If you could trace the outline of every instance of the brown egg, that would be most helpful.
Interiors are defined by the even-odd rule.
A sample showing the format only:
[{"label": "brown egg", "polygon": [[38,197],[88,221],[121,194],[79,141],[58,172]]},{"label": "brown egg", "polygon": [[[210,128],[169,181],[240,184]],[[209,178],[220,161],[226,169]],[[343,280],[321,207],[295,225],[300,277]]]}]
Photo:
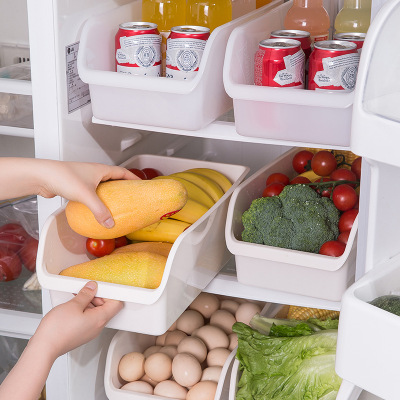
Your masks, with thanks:
[{"label": "brown egg", "polygon": [[219,308],[220,301],[216,295],[208,293],[203,292],[198,295],[190,305],[189,309],[195,310],[201,313],[205,319],[210,318],[213,313]]},{"label": "brown egg", "polygon": [[201,366],[199,362],[193,355],[185,353],[179,353],[174,359],[172,363],[172,372],[174,380],[181,385],[186,387],[190,387],[200,381],[202,374],[202,370]]},{"label": "brown egg", "polygon": [[178,346],[178,345],[183,338],[187,337],[187,334],[184,332],[179,330],[169,331],[165,339],[164,345],[166,346],[169,345]]},{"label": "brown egg", "polygon": [[232,333],[228,336],[229,340],[229,346],[228,348],[231,352],[237,345],[238,347],[238,338],[236,333]]},{"label": "brown egg", "polygon": [[172,331],[176,329],[176,320],[170,327],[169,329],[168,327],[168,331]]},{"label": "brown egg", "polygon": [[222,329],[212,325],[206,325],[196,330],[193,334],[193,336],[198,337],[205,343],[207,348],[209,351],[215,348],[220,347],[228,348],[229,344],[229,340],[227,335]]},{"label": "brown egg", "polygon": [[124,355],[121,359],[119,363],[118,370],[119,374],[124,381],[130,382],[138,380],[143,376],[145,372],[144,368],[145,358],[143,354],[138,352],[131,352]]},{"label": "brown egg", "polygon": [[197,360],[201,363],[206,360],[207,354],[207,348],[204,342],[200,338],[196,337],[189,336],[181,340],[179,344],[177,349],[178,353],[187,353],[191,354],[196,357]]},{"label": "brown egg", "polygon": [[168,345],[167,346],[163,346],[159,351],[160,352],[166,354],[172,359],[175,357],[178,352],[177,347],[178,346]]},{"label": "brown egg", "polygon": [[143,353],[143,354],[145,357],[146,358],[152,354],[153,354],[159,351],[162,347],[161,345],[155,345],[148,347]]},{"label": "brown egg", "polygon": [[130,382],[121,387],[121,389],[128,390],[140,393],[151,394],[153,394],[153,388],[149,383],[142,381],[133,381],[135,382]]},{"label": "brown egg", "polygon": [[232,327],[236,320],[235,316],[230,312],[226,310],[221,310],[221,309],[216,311],[211,315],[210,320],[210,324],[216,326],[220,328],[227,334],[233,333],[232,332]]},{"label": "brown egg", "polygon": [[185,400],[187,393],[187,389],[178,384],[177,382],[169,380],[167,380],[159,383],[154,389],[154,395],[170,398],[181,400]]},{"label": "brown egg", "polygon": [[214,400],[217,388],[217,383],[213,381],[201,381],[194,385],[188,392],[186,398],[186,400]]},{"label": "brown egg", "polygon": [[220,308],[222,310],[226,310],[230,312],[231,312],[234,316],[239,306],[239,303],[236,301],[228,299],[225,299],[221,301]]},{"label": "brown egg", "polygon": [[214,366],[218,366],[223,367],[224,364],[226,360],[229,356],[231,352],[231,351],[226,348],[215,348],[211,350],[210,350],[207,356],[207,364],[209,367]]},{"label": "brown egg", "polygon": [[252,317],[256,314],[261,312],[261,307],[257,304],[250,302],[246,302],[248,303],[242,303],[237,310],[235,316],[237,321],[242,323],[249,324]]},{"label": "brown egg", "polygon": [[211,366],[213,367],[208,367],[203,370],[201,381],[206,381],[208,380],[213,381],[218,383],[222,371],[222,367],[218,366]]},{"label": "brown egg", "polygon": [[189,335],[195,330],[204,325],[204,319],[202,315],[199,311],[189,309],[184,311],[181,315],[176,322],[176,326],[178,330],[182,331]]},{"label": "brown egg", "polygon": [[168,331],[166,332],[165,333],[161,335],[156,338],[156,343],[154,344],[162,346],[165,344],[165,340],[168,333],[169,333]]},{"label": "brown egg", "polygon": [[150,378],[145,374],[140,380],[141,381],[142,381],[149,383],[153,388],[160,382],[155,381]]},{"label": "brown egg", "polygon": [[172,361],[170,357],[166,354],[158,352],[151,355],[145,360],[144,366],[144,370],[147,376],[154,381],[160,382],[166,380],[170,378],[172,374]]}]

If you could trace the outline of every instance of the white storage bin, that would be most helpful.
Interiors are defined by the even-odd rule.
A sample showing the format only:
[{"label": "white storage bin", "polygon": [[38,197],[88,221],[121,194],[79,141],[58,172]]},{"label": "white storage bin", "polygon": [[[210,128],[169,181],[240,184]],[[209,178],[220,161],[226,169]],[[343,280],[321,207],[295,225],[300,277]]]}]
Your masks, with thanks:
[{"label": "white storage bin", "polygon": [[193,80],[187,81],[179,81],[162,77],[150,77],[132,76],[115,72],[115,61],[114,38],[120,23],[141,19],[141,1],[136,0],[129,4],[116,8],[105,14],[89,18],[83,27],[78,58],[78,68],[81,79],[89,85],[94,117],[103,120],[159,127],[193,130],[201,129],[232,108],[232,99],[226,94],[223,83],[222,74],[226,46],[230,34],[234,28],[254,17],[261,15],[266,10],[282,3],[282,0],[276,0],[264,7],[221,26],[214,30],[207,42],[198,72]]},{"label": "white storage bin", "polygon": [[398,255],[378,265],[377,265],[349,288],[343,295],[340,319],[336,366],[337,373],[345,379],[386,400],[394,400],[399,398],[398,371],[398,362],[400,358],[399,336],[400,322],[400,317],[368,303],[380,296],[394,293],[399,295],[400,289],[400,259]]},{"label": "white storage bin", "polygon": [[[126,390],[120,390],[124,382],[120,377],[118,373],[118,368],[119,362],[124,355],[132,351],[142,352],[150,346],[155,344],[156,336],[120,331],[115,335],[110,344],[107,355],[106,363],[104,384],[106,393],[109,400],[128,400],[132,399],[149,400],[159,400],[167,398],[154,395],[144,394]],[[225,398],[224,394],[229,392],[230,373],[235,359],[236,348],[230,355],[223,366],[217,388],[217,391],[214,399],[217,400]]]},{"label": "white storage bin", "polygon": [[[243,166],[152,155],[138,155],[121,165],[128,168],[138,168],[151,167],[162,171],[165,175],[191,168],[203,167],[216,169],[224,174],[233,182],[232,186],[216,204],[177,238],[170,252],[160,286],[156,289],[149,289],[103,282],[98,283],[98,296],[125,301],[124,309],[108,323],[107,327],[156,335],[164,333],[194,299],[208,284],[228,260],[230,255],[226,248],[224,230],[229,199],[234,190],[245,177],[249,169]],[[44,289],[49,289],[53,306],[66,302],[84,286],[84,279],[60,276],[59,272],[69,266],[89,260],[85,245],[87,239],[73,231],[68,225],[63,207],[49,217],[42,229],[38,251],[37,266],[38,279]]]},{"label": "white storage bin", "polygon": [[[354,93],[335,92],[254,86],[254,57],[260,41],[267,38],[273,30],[282,29],[285,16],[292,4],[291,0],[238,27],[232,32],[227,45],[223,75],[226,92],[233,98],[236,130],[239,135],[282,141],[284,145],[291,142],[307,144],[311,147],[318,147],[335,146],[349,149],[350,143],[350,128]],[[336,13],[334,0],[327,9],[331,17]]]},{"label": "white storage bin", "polygon": [[261,169],[250,177],[237,188],[233,194],[229,205],[225,233],[228,249],[235,257],[238,282],[249,285],[255,286],[334,301],[339,301],[343,293],[350,284],[354,282],[356,254],[356,238],[358,222],[357,216],[352,228],[345,251],[341,257],[333,257],[241,241],[241,235],[243,230],[242,215],[250,206],[254,199],[261,197],[267,177],[272,173],[279,172],[285,173],[290,177],[294,177],[291,161],[293,156],[299,149],[295,148],[287,152],[270,164]]}]

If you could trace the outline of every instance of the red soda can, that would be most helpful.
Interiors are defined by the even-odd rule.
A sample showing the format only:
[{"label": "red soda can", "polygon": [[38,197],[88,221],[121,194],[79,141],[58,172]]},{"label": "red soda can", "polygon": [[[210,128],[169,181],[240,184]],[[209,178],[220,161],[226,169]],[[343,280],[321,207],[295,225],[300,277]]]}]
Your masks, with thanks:
[{"label": "red soda can", "polygon": [[335,33],[333,39],[336,40],[349,41],[356,44],[358,52],[361,53],[361,49],[364,43],[366,35],[366,33],[358,33],[350,32],[348,33]]},{"label": "red soda can", "polygon": [[309,60],[309,74],[308,89],[313,90],[339,90],[352,91],[355,87],[360,56],[354,43],[347,41],[330,40],[315,43],[314,48]]},{"label": "red soda can", "polygon": [[289,39],[266,39],[259,42],[259,48],[255,55],[254,64],[254,84],[260,86],[282,87],[299,88],[304,88],[304,78],[305,56],[304,52],[301,47],[301,43],[297,40]]},{"label": "red soda can", "polygon": [[115,37],[116,65],[116,71],[132,75],[153,76],[161,76],[161,38],[156,24],[145,22],[128,22],[119,25],[119,29]]},{"label": "red soda can", "polygon": [[192,79],[198,71],[202,56],[208,39],[210,35],[210,29],[206,27],[184,25],[173,27],[167,40],[166,59],[166,77],[181,80],[185,80]]},{"label": "red soda can", "polygon": [[298,30],[276,30],[272,32],[271,33],[270,38],[283,38],[292,39],[300,41],[301,45],[301,47],[303,50],[305,54],[306,60],[307,61],[311,53],[311,40],[310,33],[306,31]]}]

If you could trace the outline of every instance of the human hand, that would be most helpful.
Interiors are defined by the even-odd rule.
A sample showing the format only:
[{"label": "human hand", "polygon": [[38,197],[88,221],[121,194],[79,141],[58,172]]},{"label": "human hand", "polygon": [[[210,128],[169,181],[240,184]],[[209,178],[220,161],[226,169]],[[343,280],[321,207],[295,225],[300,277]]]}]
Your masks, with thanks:
[{"label": "human hand", "polygon": [[123,307],[123,303],[119,301],[99,298],[94,298],[97,291],[97,282],[91,281],[85,285],[73,299],[52,309],[49,313],[45,315],[32,339],[33,343],[38,343],[45,344],[46,348],[50,353],[50,357],[55,360],[59,356],[68,352],[90,341],[99,335],[102,330],[111,318],[115,316]]}]

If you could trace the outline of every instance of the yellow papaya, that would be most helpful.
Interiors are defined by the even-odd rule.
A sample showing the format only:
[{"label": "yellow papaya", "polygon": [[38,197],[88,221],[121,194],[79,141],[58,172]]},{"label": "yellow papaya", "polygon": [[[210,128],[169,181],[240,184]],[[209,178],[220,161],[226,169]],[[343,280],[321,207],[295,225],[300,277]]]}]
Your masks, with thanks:
[{"label": "yellow papaya", "polygon": [[135,243],[120,247],[114,250],[111,254],[117,254],[129,252],[138,252],[142,251],[154,253],[162,255],[167,257],[171,249],[172,245],[171,243],[159,242],[138,242],[140,243]]}]

